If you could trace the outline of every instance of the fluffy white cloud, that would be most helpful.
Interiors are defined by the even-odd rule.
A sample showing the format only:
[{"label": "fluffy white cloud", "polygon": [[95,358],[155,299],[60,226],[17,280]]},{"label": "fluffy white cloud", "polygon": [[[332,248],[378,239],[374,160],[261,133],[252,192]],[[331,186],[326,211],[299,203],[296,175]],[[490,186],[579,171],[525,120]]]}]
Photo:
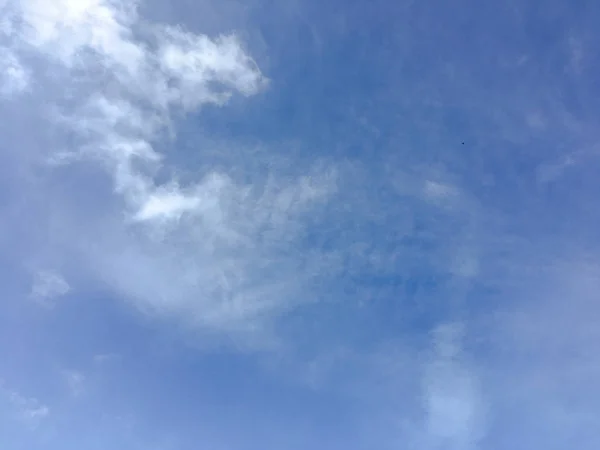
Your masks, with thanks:
[{"label": "fluffy white cloud", "polygon": [[50,2],[42,0],[23,0],[13,2],[13,16],[18,24],[14,26],[23,44],[27,44],[49,56],[57,59],[68,67],[85,64],[83,52],[94,51],[98,57],[104,58],[103,62],[114,70],[129,69],[134,76],[144,59],[144,51],[138,43],[132,41],[132,26],[137,19],[135,9],[138,2],[124,2],[108,0],[61,0]]},{"label": "fluffy white cloud", "polygon": [[216,90],[209,84],[219,81],[224,87],[232,88],[246,95],[252,95],[262,88],[266,81],[261,75],[253,60],[246,54],[235,36],[222,36],[213,41],[207,37],[190,34],[174,28],[165,28],[159,42],[158,57],[159,64],[172,86],[171,94],[169,100],[183,104],[186,108],[193,108],[207,101],[222,103],[230,97],[230,91]]},{"label": "fluffy white cloud", "polygon": [[[58,1],[26,0],[9,2],[10,46],[25,57],[49,69],[36,78],[38,88],[31,93],[42,98],[44,85],[52,86],[57,94],[47,110],[50,125],[63,131],[65,140],[47,153],[47,160],[64,165],[74,161],[96,162],[114,181],[115,207],[97,235],[87,237],[85,229],[74,230],[69,245],[76,248],[91,273],[143,310],[177,315],[212,331],[246,331],[254,333],[274,315],[298,303],[311,278],[318,277],[322,261],[314,252],[298,252],[306,221],[314,219],[315,210],[336,191],[336,171],[324,168],[289,174],[280,174],[266,163],[264,173],[254,174],[251,181],[204,163],[199,174],[184,181],[166,175],[174,170],[160,144],[176,125],[176,118],[206,105],[222,105],[235,93],[246,96],[257,94],[268,82],[234,34],[213,38],[168,26],[147,23],[138,16],[136,3],[117,0]],[[33,295],[39,299],[62,293],[67,288],[55,277],[40,274]],[[234,160],[235,169],[246,170]]]}]

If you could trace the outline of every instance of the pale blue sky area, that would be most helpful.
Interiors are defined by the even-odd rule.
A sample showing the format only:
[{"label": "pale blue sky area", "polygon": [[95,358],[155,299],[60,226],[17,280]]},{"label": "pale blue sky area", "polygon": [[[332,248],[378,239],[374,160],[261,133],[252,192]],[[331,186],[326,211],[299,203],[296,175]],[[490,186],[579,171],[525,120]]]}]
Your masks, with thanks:
[{"label": "pale blue sky area", "polygon": [[465,450],[600,449],[600,304],[600,177],[599,3],[590,1],[330,1],[5,0],[0,5],[0,444],[2,450],[70,449],[219,450]]}]

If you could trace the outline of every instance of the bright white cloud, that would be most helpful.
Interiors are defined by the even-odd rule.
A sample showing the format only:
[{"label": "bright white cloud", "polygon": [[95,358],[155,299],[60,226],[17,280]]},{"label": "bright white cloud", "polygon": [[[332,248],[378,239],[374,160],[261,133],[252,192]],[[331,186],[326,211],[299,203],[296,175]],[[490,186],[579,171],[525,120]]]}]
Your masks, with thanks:
[{"label": "bright white cloud", "polygon": [[254,62],[243,50],[238,39],[234,35],[222,36],[213,41],[206,36],[196,35],[172,28],[165,28],[159,45],[158,56],[159,64],[172,85],[170,100],[181,104],[190,109],[208,101],[219,103],[226,101],[230,95],[229,91],[215,90],[210,83],[218,82],[227,88],[232,88],[246,95],[253,95],[265,85],[265,80],[260,73]]},{"label": "bright white cloud", "polygon": [[200,199],[193,196],[188,196],[180,192],[177,186],[174,186],[170,189],[163,188],[149,196],[136,215],[137,219],[143,221],[163,218],[168,219],[175,219],[180,218],[183,213],[190,211],[194,211],[200,204]]},{"label": "bright white cloud", "polygon": [[23,21],[20,27],[15,26],[19,31],[23,42],[70,67],[85,63],[83,52],[94,51],[98,57],[104,58],[103,63],[114,70],[128,69],[133,76],[143,62],[144,52],[140,45],[132,40],[132,25],[137,19],[135,10],[137,2],[124,2],[109,0],[61,0],[50,2],[42,0],[24,0],[18,2],[15,11],[16,20]]}]

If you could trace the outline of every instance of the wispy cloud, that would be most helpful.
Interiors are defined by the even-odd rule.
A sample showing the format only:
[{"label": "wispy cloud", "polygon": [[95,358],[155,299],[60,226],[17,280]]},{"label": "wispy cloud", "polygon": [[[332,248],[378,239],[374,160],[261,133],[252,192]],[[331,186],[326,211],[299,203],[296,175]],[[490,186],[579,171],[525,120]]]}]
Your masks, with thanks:
[{"label": "wispy cloud", "polygon": [[30,76],[29,72],[21,63],[14,53],[8,49],[0,47],[0,97],[10,97],[28,90],[30,83]]},{"label": "wispy cloud", "polygon": [[477,441],[484,436],[484,421],[485,413],[482,393],[478,385],[478,380],[473,368],[469,366],[461,349],[461,327],[457,323],[438,327],[433,334],[433,348],[431,360],[426,364],[423,385],[424,390],[425,432],[424,444],[425,448],[444,448],[460,450],[476,448]]},{"label": "wispy cloud", "polygon": [[38,271],[34,276],[33,283],[30,294],[30,298],[42,305],[50,307],[54,305],[54,300],[70,292],[71,287],[61,275],[53,271]]},{"label": "wispy cloud", "polygon": [[486,325],[486,383],[488,393],[493,399],[497,430],[515,430],[510,438],[495,435],[497,443],[491,438],[488,442],[492,448],[508,448],[515,434],[526,445],[547,445],[562,448],[574,442],[580,443],[586,448],[594,448],[600,441],[596,433],[589,433],[600,421],[597,405],[600,400],[600,390],[596,381],[600,375],[600,360],[595,349],[600,345],[600,333],[596,324],[600,316],[596,293],[600,287],[600,266],[590,254],[559,255],[546,254],[542,255],[546,265],[539,264],[523,285],[510,291],[516,301],[503,307]]},{"label": "wispy cloud", "polygon": [[[3,227],[26,225],[15,245],[6,238],[11,254],[41,262],[33,267],[67,267],[68,282],[54,270],[36,272],[29,298],[49,306],[75,286],[85,292],[73,308],[37,320],[31,332],[21,325],[21,309],[8,305],[8,333],[22,337],[10,351],[34,348],[33,355],[9,360],[18,374],[60,354],[58,366],[84,369],[63,372],[58,385],[80,399],[65,406],[90,411],[124,402],[152,427],[155,413],[174,397],[185,398],[196,385],[197,356],[177,347],[164,367],[145,329],[104,299],[113,297],[169,324],[185,325],[198,343],[232,343],[239,348],[285,348],[268,354],[269,364],[289,365],[284,384],[296,378],[324,396],[307,400],[292,387],[299,404],[258,395],[252,412],[321,407],[321,399],[349,416],[348,422],[376,429],[363,447],[450,450],[536,448],[548,436],[565,447],[599,448],[596,438],[581,438],[583,428],[598,429],[599,380],[598,267],[577,255],[548,270],[547,248],[595,247],[594,172],[589,169],[598,156],[591,89],[566,101],[560,90],[574,92],[595,67],[585,39],[562,44],[569,60],[554,64],[556,45],[545,48],[542,66],[534,48],[526,45],[532,30],[500,27],[514,37],[508,49],[489,52],[497,42],[466,40],[464,24],[482,24],[472,7],[455,30],[439,19],[446,14],[406,6],[402,36],[396,34],[397,25],[355,38],[336,31],[332,40],[307,18],[285,43],[302,44],[307,29],[320,34],[319,62],[293,59],[317,53],[279,48],[273,76],[294,75],[275,84],[287,91],[267,98],[259,121],[234,118],[221,141],[203,130],[227,114],[205,110],[235,105],[235,113],[272,86],[253,58],[254,49],[235,33],[207,35],[149,20],[140,2],[124,0],[10,0],[0,5],[0,100],[6,101],[6,130],[10,159],[39,157],[26,177],[10,176],[10,194],[23,199]],[[263,142],[259,151],[237,141],[233,131],[256,127],[259,141],[280,125],[294,124],[306,147],[295,153],[279,142]],[[40,401],[7,389],[1,393],[16,417],[37,423],[51,411]],[[335,15],[344,30],[373,26],[358,5],[356,23],[348,10]],[[227,386],[247,388],[234,374],[214,383],[233,397]],[[265,40],[292,22],[264,24]],[[293,105],[299,121],[273,117]],[[78,359],[91,354],[98,377]],[[203,415],[203,402],[189,402],[191,414]],[[360,130],[347,111],[361,111]],[[169,423],[177,436],[190,437],[177,424]],[[402,59],[402,67],[391,67],[390,53]],[[577,76],[567,81],[553,77],[560,72]],[[132,396],[114,402],[101,394]],[[30,183],[36,202],[23,195]],[[255,358],[231,359],[242,367]],[[52,403],[52,418],[64,412]],[[37,361],[35,351],[51,353]],[[584,165],[590,178],[579,178]]]},{"label": "wispy cloud", "polygon": [[[301,254],[298,250],[307,223],[336,191],[336,170],[323,166],[282,174],[269,162],[265,162],[264,171],[251,180],[237,175],[246,169],[235,161],[232,170],[203,165],[197,176],[182,179],[169,175],[173,168],[160,144],[182,114],[193,112],[206,105],[223,106],[233,94],[252,96],[267,86],[267,81],[234,33],[211,38],[179,28],[145,22],[138,16],[137,3],[116,0],[58,1],[23,0],[9,5],[10,39],[12,47],[49,70],[37,76],[33,96],[43,96],[42,86],[69,86],[46,108],[48,126],[61,128],[65,140],[45,154],[48,161],[65,165],[79,161],[94,162],[112,178],[116,202],[99,237],[84,237],[86,230],[75,230],[81,235],[68,243],[82,255],[89,272],[143,310],[177,317],[213,331],[254,333],[275,314],[298,303],[302,287],[317,275],[322,263],[316,253]],[[66,286],[57,277],[41,273],[33,293],[38,299],[65,292]]]},{"label": "wispy cloud", "polygon": [[115,353],[100,353],[93,356],[93,362],[98,365],[110,363],[112,361],[118,360],[119,359],[119,355]]},{"label": "wispy cloud", "polygon": [[26,397],[14,390],[12,390],[5,386],[4,382],[0,378],[0,396],[6,400],[12,409],[15,417],[16,418],[24,422],[27,426],[36,427],[40,421],[47,417],[50,413],[50,408],[35,398],[30,398]]},{"label": "wispy cloud", "polygon": [[84,391],[84,387],[86,379],[85,375],[82,372],[74,370],[66,370],[62,372],[62,373],[71,395],[74,397],[80,396]]}]

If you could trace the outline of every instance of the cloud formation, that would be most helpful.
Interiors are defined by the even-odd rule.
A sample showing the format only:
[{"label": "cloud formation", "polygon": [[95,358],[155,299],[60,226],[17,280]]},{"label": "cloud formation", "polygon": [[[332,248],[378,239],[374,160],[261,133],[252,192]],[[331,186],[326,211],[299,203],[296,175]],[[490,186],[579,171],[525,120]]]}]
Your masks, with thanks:
[{"label": "cloud formation", "polygon": [[[48,305],[67,293],[84,297],[56,314],[34,315],[39,311],[9,304],[0,316],[0,328],[13,377],[28,373],[37,387],[41,366],[82,368],[56,376],[77,400],[42,403],[5,389],[5,402],[23,419],[39,421],[51,414],[66,423],[92,403],[104,412],[136,415],[151,428],[164,426],[190,442],[202,441],[177,418],[152,416],[170,410],[190,417],[211,416],[228,401],[237,406],[249,397],[250,418],[275,411],[266,427],[294,440],[288,428],[272,426],[277,418],[293,429],[302,410],[329,433],[347,412],[349,425],[334,437],[338,446],[361,448],[349,435],[365,424],[367,447],[465,450],[539,447],[546,435],[567,446],[581,438],[582,423],[596,430],[599,394],[593,386],[599,372],[594,295],[598,290],[598,266],[578,267],[579,255],[538,278],[547,263],[533,255],[591,240],[594,218],[591,183],[565,188],[597,154],[595,144],[580,146],[578,119],[568,122],[559,99],[548,108],[534,100],[548,95],[516,80],[539,79],[537,69],[517,75],[536,58],[491,52],[492,40],[471,48],[460,20],[458,32],[427,8],[405,6],[401,45],[395,42],[398,23],[355,37],[354,28],[374,29],[362,14],[319,12],[328,24],[286,29],[301,13],[290,6],[288,23],[259,24],[265,38],[287,31],[282,53],[272,57],[272,84],[252,57],[254,49],[237,34],[205,35],[188,28],[153,22],[141,3],[122,0],[9,0],[0,6],[0,99],[6,107],[3,145],[12,164],[6,174],[15,205],[5,224],[8,248],[29,267],[58,267],[68,280],[53,270],[36,272],[29,298]],[[154,337],[183,324],[198,344],[277,351],[223,356],[207,362],[194,350],[155,345]],[[255,368],[264,353],[271,364],[293,367],[274,382]],[[571,70],[581,77],[590,69],[590,55],[573,46]],[[277,141],[279,124],[301,135],[301,152]],[[141,331],[140,315],[121,314],[121,302],[160,320]],[[239,418],[239,441],[253,446],[258,432]],[[319,62],[302,44],[307,35],[319,37]],[[253,128],[261,145],[236,138],[237,129]],[[215,426],[230,442],[231,413]],[[298,380],[323,394],[313,398],[289,380]],[[93,413],[80,419],[106,437]],[[260,96],[276,85],[281,103]],[[239,121],[246,106],[262,120]],[[221,132],[211,136],[205,129],[224,118]],[[328,33],[333,15],[339,21],[334,39]],[[336,413],[324,418],[315,413],[329,406]],[[389,48],[382,49],[381,34],[390,32]],[[360,111],[361,118],[348,119],[348,110]],[[564,153],[574,143],[585,150]],[[202,401],[188,401],[192,390]],[[24,280],[14,276],[16,291]],[[467,23],[484,23],[475,15]]]},{"label": "cloud formation", "polygon": [[7,98],[27,90],[30,83],[30,77],[29,72],[25,69],[17,58],[10,50],[0,47],[0,97],[4,97]]},{"label": "cloud formation", "polygon": [[[136,3],[110,0],[44,2],[36,0],[10,1],[4,8],[8,32],[3,36],[12,56],[47,68],[37,72],[31,95],[42,98],[44,86],[64,86],[45,111],[51,126],[65,137],[58,147],[47,152],[44,158],[53,166],[77,169],[77,162],[95,163],[111,176],[115,194],[112,211],[98,238],[78,237],[91,243],[81,249],[89,272],[143,310],[178,316],[210,330],[255,332],[258,323],[297,303],[302,283],[309,282],[319,264],[317,255],[299,255],[294,246],[303,238],[303,222],[313,220],[314,210],[336,191],[335,170],[319,167],[289,176],[268,167],[250,182],[236,175],[234,171],[203,165],[196,175],[180,180],[162,147],[178,118],[208,105],[223,106],[234,93],[250,97],[266,87],[267,80],[233,33],[212,38],[172,26],[152,24],[139,19]],[[66,287],[55,277],[40,275],[34,295],[39,298],[64,292]],[[75,237],[69,245],[80,246]],[[67,138],[75,144],[63,145]]]}]

